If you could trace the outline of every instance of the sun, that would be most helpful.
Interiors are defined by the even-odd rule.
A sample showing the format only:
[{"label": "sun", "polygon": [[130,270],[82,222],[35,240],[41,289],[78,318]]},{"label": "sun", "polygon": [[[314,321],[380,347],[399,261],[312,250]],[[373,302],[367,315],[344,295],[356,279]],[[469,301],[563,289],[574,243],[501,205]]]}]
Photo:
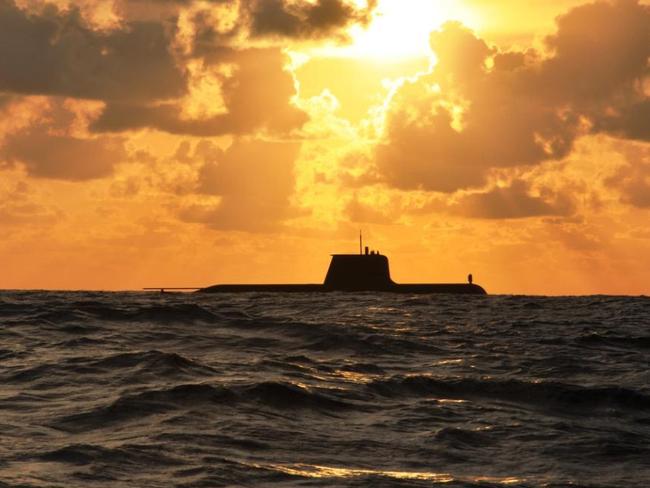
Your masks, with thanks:
[{"label": "sun", "polygon": [[329,46],[318,50],[321,55],[361,58],[391,61],[406,58],[426,57],[430,55],[429,34],[445,22],[451,20],[458,20],[473,28],[479,27],[477,20],[470,10],[458,0],[380,0],[371,23],[366,28],[355,26],[349,32],[352,42],[343,46]]}]

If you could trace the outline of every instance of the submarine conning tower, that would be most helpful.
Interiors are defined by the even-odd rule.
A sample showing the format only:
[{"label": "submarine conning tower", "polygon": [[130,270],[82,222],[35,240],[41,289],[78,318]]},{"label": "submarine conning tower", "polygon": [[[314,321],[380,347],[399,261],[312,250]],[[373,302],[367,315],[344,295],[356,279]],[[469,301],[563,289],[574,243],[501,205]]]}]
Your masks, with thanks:
[{"label": "submarine conning tower", "polygon": [[365,254],[333,254],[323,287],[330,290],[353,291],[378,291],[391,289],[395,284],[390,277],[388,258],[375,251],[371,252],[366,246]]}]

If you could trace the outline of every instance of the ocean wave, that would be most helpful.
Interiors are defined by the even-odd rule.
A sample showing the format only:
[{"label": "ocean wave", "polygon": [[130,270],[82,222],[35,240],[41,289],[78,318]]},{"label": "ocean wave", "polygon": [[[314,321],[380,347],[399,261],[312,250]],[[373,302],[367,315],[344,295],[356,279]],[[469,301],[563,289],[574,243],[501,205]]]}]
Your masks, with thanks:
[{"label": "ocean wave", "polygon": [[202,322],[213,323],[219,321],[219,316],[211,311],[197,304],[189,303],[170,303],[166,304],[158,304],[146,305],[131,309],[122,310],[121,313],[115,313],[116,311],[110,307],[95,309],[90,311],[98,318],[113,321],[142,322],[164,324]]},{"label": "ocean wave", "polygon": [[473,430],[456,427],[444,427],[436,432],[433,437],[433,441],[441,444],[447,447],[458,449],[479,449],[488,445],[492,445],[495,442],[489,431]]},{"label": "ocean wave", "polygon": [[259,331],[263,336],[248,339],[252,341],[261,340],[275,340],[277,345],[282,341],[294,350],[325,353],[350,351],[371,357],[375,357],[385,354],[411,354],[415,353],[434,354],[443,351],[436,345],[424,342],[415,337],[386,333],[390,328],[390,322],[378,323],[372,325],[362,324],[352,327],[345,324],[313,323],[276,317],[264,318],[259,318],[246,324],[237,324],[249,331]]},{"label": "ocean wave", "polygon": [[134,394],[124,394],[107,406],[100,406],[89,411],[67,416],[53,423],[52,427],[65,431],[74,432],[104,428],[127,421],[178,410],[212,409],[217,406],[229,408],[245,404],[278,410],[308,410],[316,412],[334,413],[338,411],[358,409],[363,407],[337,398],[321,389],[312,389],[290,383],[274,382],[263,382],[251,384],[227,386],[223,385],[215,386],[204,384],[184,384],[169,388],[156,389]]},{"label": "ocean wave", "polygon": [[222,447],[237,450],[243,450],[247,452],[260,451],[268,450],[273,448],[273,444],[268,442],[263,442],[257,439],[246,437],[240,437],[229,435],[224,433],[204,432],[178,432],[172,433],[167,432],[154,436],[153,440],[157,442],[164,443],[188,444],[196,446],[211,446],[218,445]]},{"label": "ocean wave", "polygon": [[127,444],[114,448],[110,448],[97,445],[81,444],[73,444],[35,455],[34,458],[49,462],[57,462],[80,465],[114,464],[144,466],[154,464],[160,466],[177,466],[183,464],[182,460],[169,456],[160,446]]},{"label": "ocean wave", "polygon": [[82,348],[98,346],[104,346],[106,343],[106,339],[95,338],[83,336],[83,333],[80,333],[81,337],[77,337],[56,343],[56,347],[67,348]]},{"label": "ocean wave", "polygon": [[249,401],[253,400],[262,405],[272,407],[278,409],[286,409],[290,410],[303,409],[326,411],[352,410],[356,408],[354,404],[336,398],[322,390],[310,389],[290,383],[270,382],[265,382],[249,386],[237,388],[240,395]]},{"label": "ocean wave", "polygon": [[421,375],[417,376],[400,376],[374,381],[366,385],[370,391],[384,397],[395,398],[431,395],[446,399],[479,399],[483,398],[508,402],[534,405],[544,409],[550,407],[572,409],[579,411],[613,407],[638,410],[650,410],[650,396],[631,389],[616,387],[587,387],[553,382],[527,381],[517,380],[473,379],[469,378],[447,379]]},{"label": "ocean wave", "polygon": [[[73,325],[80,327],[90,327],[95,324],[128,322],[129,323],[155,323],[164,324],[201,322],[214,323],[223,318],[218,314],[198,304],[192,303],[132,303],[125,304],[106,302],[82,302],[62,303],[55,307],[50,304],[43,306],[38,305],[24,308],[18,307],[8,311],[13,320],[23,324],[48,325],[57,327]],[[82,329],[64,329],[74,333]],[[3,306],[0,316],[6,313]],[[227,313],[225,319],[229,318]]]},{"label": "ocean wave", "polygon": [[604,346],[627,349],[650,349],[650,336],[636,336],[630,337],[610,335],[603,335],[595,333],[591,333],[577,338],[576,341],[579,345],[595,346],[599,347]]},{"label": "ocean wave", "polygon": [[236,402],[236,397],[231,390],[225,387],[216,387],[204,384],[185,384],[166,389],[149,390],[139,393],[122,395],[110,404],[105,406],[100,406],[88,411],[63,417],[52,424],[52,427],[65,431],[74,432],[104,428],[130,420],[147,417],[151,415],[165,413],[183,407],[195,407],[202,404],[210,404],[214,405],[232,403]]},{"label": "ocean wave", "polygon": [[206,365],[187,358],[179,354],[160,351],[158,350],[150,350],[150,351],[127,353],[112,355],[96,361],[92,363],[92,367],[109,371],[113,371],[123,369],[136,369],[135,375],[140,374],[149,374],[158,375],[163,377],[194,376],[212,375],[217,371]]},{"label": "ocean wave", "polygon": [[18,355],[15,350],[0,348],[0,361],[11,359],[18,356]]},{"label": "ocean wave", "polygon": [[45,363],[15,371],[0,377],[4,381],[11,384],[28,384],[34,387],[54,387],[63,384],[84,384],[94,379],[100,381],[104,378],[111,377],[119,379],[121,383],[130,384],[141,382],[152,377],[167,379],[172,378],[195,378],[215,375],[216,371],[211,367],[189,359],[177,353],[168,353],[156,350],[150,351],[126,353],[113,355],[97,360],[84,356],[74,356],[55,363]]}]

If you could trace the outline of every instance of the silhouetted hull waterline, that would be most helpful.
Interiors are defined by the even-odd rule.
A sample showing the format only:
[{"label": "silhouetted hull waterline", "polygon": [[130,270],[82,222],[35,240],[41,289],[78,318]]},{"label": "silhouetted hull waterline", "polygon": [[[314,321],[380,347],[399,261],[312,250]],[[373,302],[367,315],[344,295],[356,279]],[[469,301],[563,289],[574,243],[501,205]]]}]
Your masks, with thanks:
[{"label": "silhouetted hull waterline", "polygon": [[196,290],[201,293],[314,293],[349,292],[379,292],[413,294],[462,294],[487,295],[486,291],[481,286],[474,284],[464,284],[396,284],[386,287],[360,288],[333,288],[320,284],[260,284],[238,285],[228,284],[212,286]]}]

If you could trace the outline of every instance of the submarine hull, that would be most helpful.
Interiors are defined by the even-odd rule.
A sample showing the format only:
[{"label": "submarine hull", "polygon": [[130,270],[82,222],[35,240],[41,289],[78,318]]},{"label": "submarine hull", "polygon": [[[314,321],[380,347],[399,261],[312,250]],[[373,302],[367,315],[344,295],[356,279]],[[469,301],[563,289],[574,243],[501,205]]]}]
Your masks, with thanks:
[{"label": "submarine hull", "polygon": [[486,291],[481,287],[472,283],[444,284],[398,284],[391,279],[388,258],[376,252],[369,253],[366,247],[366,254],[353,255],[349,254],[336,254],[332,256],[329,268],[323,284],[242,284],[238,285],[232,284],[217,285],[199,289],[198,292],[207,293],[240,293],[245,292],[280,293],[348,292],[380,292],[414,294],[462,294],[487,295]]},{"label": "submarine hull", "polygon": [[222,285],[216,285],[196,290],[200,293],[238,293],[255,292],[278,293],[308,293],[325,291],[322,284],[297,284],[293,285],[289,284],[247,284],[243,285],[229,284]]},{"label": "submarine hull", "polygon": [[413,294],[458,294],[487,295],[486,291],[481,286],[474,284],[394,284],[386,286],[376,287],[332,287],[320,284],[297,284],[293,285],[281,284],[251,284],[249,285],[216,285],[196,290],[200,293],[311,293],[344,292],[379,292]]}]

